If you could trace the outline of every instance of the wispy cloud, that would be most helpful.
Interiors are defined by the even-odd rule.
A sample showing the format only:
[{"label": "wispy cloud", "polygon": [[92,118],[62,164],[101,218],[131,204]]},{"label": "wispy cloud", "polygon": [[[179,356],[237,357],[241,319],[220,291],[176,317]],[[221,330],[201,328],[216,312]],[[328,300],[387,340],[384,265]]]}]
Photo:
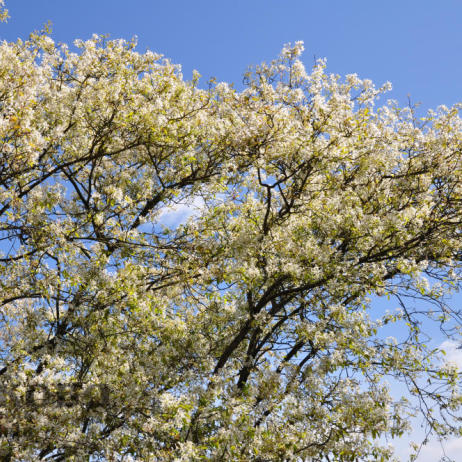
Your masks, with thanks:
[{"label": "wispy cloud", "polygon": [[187,202],[180,202],[172,206],[164,208],[160,213],[158,217],[158,223],[168,227],[174,227],[180,224],[185,222],[188,218],[192,216],[197,215],[204,206],[204,202],[202,198],[197,196],[193,199]]},{"label": "wispy cloud", "polygon": [[462,350],[461,346],[462,344],[451,340],[446,340],[440,345],[439,349],[444,351],[446,353],[443,361],[456,364],[461,371],[462,369]]},{"label": "wispy cloud", "polygon": [[432,441],[423,447],[416,462],[435,462],[442,461],[447,462],[452,461],[457,462],[462,459],[462,438],[454,438],[441,443],[437,441]]},{"label": "wispy cloud", "polygon": [[[416,462],[435,462],[442,461],[447,462],[452,461],[457,462],[462,460],[462,438],[453,438],[447,440],[442,443],[436,440],[430,440],[422,449]],[[439,349],[445,352],[443,359],[444,362],[457,365],[460,370],[462,370],[462,353],[461,344],[452,340],[446,340],[439,345]]]}]

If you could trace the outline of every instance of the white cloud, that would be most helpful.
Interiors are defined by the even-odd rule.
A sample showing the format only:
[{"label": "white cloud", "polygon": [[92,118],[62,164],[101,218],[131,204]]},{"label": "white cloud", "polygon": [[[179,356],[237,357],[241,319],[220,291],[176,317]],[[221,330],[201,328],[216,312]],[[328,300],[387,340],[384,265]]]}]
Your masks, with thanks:
[{"label": "white cloud", "polygon": [[[437,462],[441,460],[448,462],[452,460],[456,462],[462,460],[462,438],[454,438],[441,443],[437,441],[430,441],[427,445],[423,446],[418,458],[417,458],[416,462]],[[446,459],[442,458],[446,455]]]},{"label": "white cloud", "polygon": [[[453,461],[457,462],[462,460],[462,438],[451,438],[441,443],[435,439],[431,439],[427,444],[422,447],[416,462],[435,462],[442,461],[446,462]],[[452,363],[457,365],[460,370],[462,370],[462,351],[460,343],[450,340],[446,340],[440,344],[439,349],[444,351],[443,361],[447,363]],[[397,452],[397,456],[403,461],[408,460],[410,449],[403,449],[402,453]],[[422,439],[416,438],[414,434],[410,436],[416,441],[421,441]],[[415,430],[413,433],[418,434]]]},{"label": "white cloud", "polygon": [[[441,461],[448,462],[452,461],[457,462],[462,461],[462,438],[451,438],[441,443],[435,437],[431,437],[426,445],[422,446],[416,462],[437,462]],[[392,442],[395,448],[395,456],[401,462],[408,462],[412,451],[410,446],[411,440],[419,444],[425,439],[425,432],[418,418],[411,420],[412,429],[411,434],[396,439]],[[450,340],[444,340],[437,349],[444,350],[446,354],[441,356],[444,362],[456,364],[462,372],[462,349],[460,349],[460,343]],[[405,389],[400,389],[400,384],[395,383],[393,389],[398,396],[407,393]]]},{"label": "white cloud", "polygon": [[170,227],[178,226],[180,224],[185,222],[188,218],[192,216],[197,215],[204,206],[204,202],[202,198],[198,196],[189,201],[185,202],[180,202],[172,206],[162,209],[158,217],[158,222],[163,225]]},{"label": "white cloud", "polygon": [[462,353],[461,344],[450,340],[445,340],[439,347],[439,349],[445,351],[446,355],[444,357],[444,361],[447,362],[457,364],[458,368],[462,370]]},{"label": "white cloud", "polygon": [[[423,445],[415,462],[437,462],[441,461],[448,462],[452,461],[457,462],[462,461],[462,438],[451,438],[441,443],[434,438],[430,438],[427,444]],[[413,431],[411,435],[393,441],[393,445],[395,449],[395,457],[401,462],[408,462],[411,454],[413,451],[411,447],[411,441],[415,441],[418,445],[424,440],[425,436],[423,431],[417,427]]]}]

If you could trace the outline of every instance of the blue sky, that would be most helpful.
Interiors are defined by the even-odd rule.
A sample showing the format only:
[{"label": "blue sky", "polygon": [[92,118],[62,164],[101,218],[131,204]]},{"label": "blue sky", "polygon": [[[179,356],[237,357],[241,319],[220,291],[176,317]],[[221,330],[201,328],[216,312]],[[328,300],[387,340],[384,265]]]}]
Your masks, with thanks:
[{"label": "blue sky", "polygon": [[[441,104],[449,105],[462,100],[462,2],[458,0],[389,0],[385,2],[370,0],[285,0],[237,0],[229,1],[195,0],[158,1],[154,0],[81,0],[74,2],[59,0],[6,0],[11,17],[7,25],[0,25],[0,38],[10,40],[26,37],[32,30],[41,28],[49,19],[52,23],[53,37],[56,41],[71,42],[76,38],[89,38],[93,33],[108,34],[113,38],[130,38],[137,35],[140,52],[149,49],[163,54],[174,62],[182,65],[185,77],[190,78],[192,69],[196,69],[203,75],[203,85],[212,75],[219,81],[234,82],[237,88],[241,88],[242,75],[247,66],[274,58],[285,43],[304,40],[306,49],[303,59],[308,68],[316,58],[327,57],[328,71],[342,75],[356,73],[363,78],[371,78],[378,86],[387,81],[393,82],[393,90],[389,95],[403,105],[407,104],[409,94],[413,103],[422,102],[422,110],[435,107]],[[418,462],[434,462],[442,455],[438,444],[431,443],[423,452]],[[460,442],[451,441],[447,452],[455,457],[462,449]],[[402,453],[406,452],[407,439],[396,445]]]}]

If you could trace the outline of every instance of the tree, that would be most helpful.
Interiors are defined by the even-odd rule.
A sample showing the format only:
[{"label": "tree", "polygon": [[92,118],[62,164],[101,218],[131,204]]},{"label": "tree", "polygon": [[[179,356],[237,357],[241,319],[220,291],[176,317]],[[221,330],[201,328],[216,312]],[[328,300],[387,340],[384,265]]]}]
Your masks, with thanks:
[{"label": "tree", "polygon": [[[246,74],[246,88],[240,92],[221,82],[200,90],[197,76],[185,83],[178,68],[154,53],[137,54],[134,43],[97,37],[76,43],[77,53],[56,44],[45,33],[35,33],[27,41],[0,44],[1,163],[0,168],[0,287],[0,383],[2,387],[0,429],[1,460],[115,460],[344,461],[392,459],[391,449],[380,446],[378,436],[398,436],[408,429],[408,418],[417,408],[431,433],[443,436],[460,433],[460,384],[455,367],[442,361],[440,352],[426,346],[421,322],[436,322],[449,337],[456,338],[460,314],[446,306],[444,295],[459,285],[461,264],[462,124],[458,105],[417,118],[412,107],[401,109],[393,102],[374,110],[375,100],[387,90],[351,74],[344,79],[325,73],[322,59],[308,75],[299,59],[302,43],[284,47],[279,58]],[[371,319],[369,296],[386,294],[401,302],[401,310]],[[165,226],[165,215],[180,203],[194,210],[188,219]],[[407,385],[410,399],[392,399],[385,380],[388,376]],[[403,326],[408,335],[396,340],[384,337],[380,329],[392,322]],[[407,303],[407,297],[432,302],[432,310]]]}]

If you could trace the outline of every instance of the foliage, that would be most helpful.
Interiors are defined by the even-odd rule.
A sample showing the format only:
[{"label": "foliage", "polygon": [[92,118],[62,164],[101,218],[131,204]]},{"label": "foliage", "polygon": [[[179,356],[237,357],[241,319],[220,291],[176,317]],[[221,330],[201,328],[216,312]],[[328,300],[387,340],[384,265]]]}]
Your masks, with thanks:
[{"label": "foliage", "polygon": [[[389,86],[378,88],[352,74],[343,79],[324,73],[325,61],[318,61],[309,75],[300,61],[301,43],[285,47],[279,58],[246,74],[246,88],[241,92],[222,82],[200,90],[197,72],[191,82],[184,81],[178,67],[150,52],[137,54],[134,43],[97,37],[76,43],[76,53],[56,44],[45,34],[35,33],[29,40],[0,44],[0,232],[2,255],[0,261],[0,381],[2,389],[0,427],[1,460],[117,460],[342,461],[391,459],[391,448],[381,446],[378,437],[401,435],[408,427],[408,418],[416,410],[424,417],[428,431],[444,436],[459,432],[461,398],[457,370],[425,345],[420,323],[432,318],[449,337],[458,315],[444,304],[444,294],[459,284],[462,238],[460,229],[462,173],[460,106],[440,109],[418,119],[412,107],[402,109],[392,102],[374,110],[374,102]],[[402,302],[402,309],[375,320],[369,316],[370,296],[385,294]],[[403,381],[409,388],[409,399],[392,399],[385,378]],[[395,341],[381,332],[388,323],[401,324],[408,334]],[[186,203],[192,212],[188,219],[167,222],[168,214]],[[433,302],[433,310],[406,303],[405,296]]]}]

